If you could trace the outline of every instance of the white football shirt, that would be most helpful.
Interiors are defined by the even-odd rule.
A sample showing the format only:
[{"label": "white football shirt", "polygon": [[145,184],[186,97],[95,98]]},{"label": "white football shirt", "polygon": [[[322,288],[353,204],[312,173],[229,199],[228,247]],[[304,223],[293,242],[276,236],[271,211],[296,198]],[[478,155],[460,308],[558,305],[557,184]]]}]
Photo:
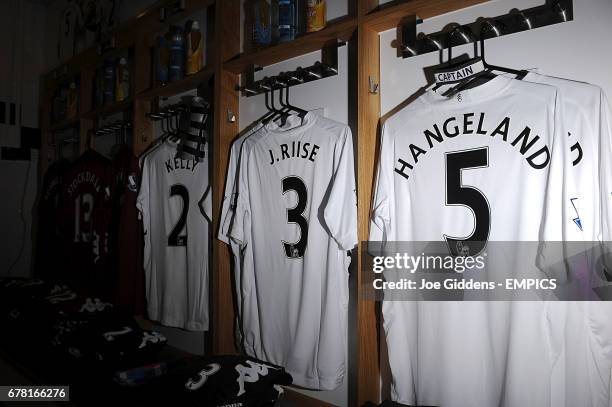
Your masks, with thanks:
[{"label": "white football shirt", "polygon": [[562,119],[566,132],[565,136],[568,144],[566,151],[564,193],[566,195],[564,205],[564,220],[565,224],[564,241],[610,241],[612,202],[609,195],[612,190],[612,163],[609,108],[605,95],[600,87],[585,83],[543,75],[530,71],[522,80],[554,86],[558,90],[564,113]]},{"label": "white football shirt", "polygon": [[[537,241],[542,237],[559,241],[561,202],[559,185],[563,182],[561,127],[556,89],[550,86],[527,83],[499,76],[482,85],[463,91],[449,99],[429,91],[388,119],[384,124],[369,240],[390,242],[411,241],[443,241],[447,238],[462,241]],[[547,324],[548,308],[545,302],[508,301],[486,302],[383,301],[384,327],[393,379],[391,393],[393,400],[406,404],[464,406],[544,406],[550,401],[550,373],[560,353],[558,337]]]},{"label": "white football shirt", "polygon": [[[582,241],[586,242],[584,249],[588,249],[599,241],[611,242],[610,230],[612,197],[612,133],[610,129],[610,110],[605,96],[601,88],[585,83],[542,75],[531,71],[525,76],[524,81],[552,85],[558,89],[564,111],[563,120],[569,142],[566,150],[564,190],[564,240],[573,242]],[[551,304],[557,314],[553,320],[561,326],[563,349],[553,374],[553,406],[608,406],[610,399],[610,374],[612,364],[612,301],[577,301]],[[578,280],[569,281],[570,286],[585,283]],[[597,283],[591,279],[588,283]]]},{"label": "white football shirt", "polygon": [[197,162],[188,154],[184,159],[176,158],[176,144],[167,140],[145,157],[142,170],[142,181],[136,205],[142,214],[145,237],[144,262],[149,319],[159,321],[164,325],[195,331],[203,331],[208,329],[208,287],[209,233],[211,202],[208,172],[208,152],[203,160]]},{"label": "white football shirt", "polygon": [[233,271],[235,278],[235,284],[236,300],[238,311],[236,318],[236,337],[239,344],[242,344],[242,324],[240,320],[242,314],[243,300],[243,289],[248,287],[248,282],[243,284],[241,269],[243,260],[243,254],[247,255],[250,253],[241,253],[239,244],[229,237],[232,222],[234,218],[238,181],[237,177],[243,141],[261,128],[262,124],[258,122],[253,127],[248,129],[232,143],[230,150],[224,193],[221,208],[219,227],[217,238],[230,246],[232,252],[233,266]]},{"label": "white football shirt", "polygon": [[244,290],[242,314],[245,349],[249,355],[283,366],[293,376],[293,383],[305,387],[330,390],[342,383],[346,367],[348,287],[348,267],[350,260],[346,252],[357,244],[356,207],[353,148],[350,129],[345,125],[308,113],[302,122],[297,116],[290,117],[282,130],[271,123],[244,141],[240,160],[238,192],[235,215],[230,237],[240,243],[242,251],[251,252],[243,258],[242,281],[249,284]]},{"label": "white football shirt", "polygon": [[243,144],[246,139],[261,129],[262,125],[259,121],[251,128],[245,130],[243,134],[238,137],[231,145],[227,170],[226,180],[223,199],[221,205],[220,223],[217,238],[226,244],[231,245],[233,241],[230,237],[231,224],[234,217],[237,196],[238,176],[238,172]]}]

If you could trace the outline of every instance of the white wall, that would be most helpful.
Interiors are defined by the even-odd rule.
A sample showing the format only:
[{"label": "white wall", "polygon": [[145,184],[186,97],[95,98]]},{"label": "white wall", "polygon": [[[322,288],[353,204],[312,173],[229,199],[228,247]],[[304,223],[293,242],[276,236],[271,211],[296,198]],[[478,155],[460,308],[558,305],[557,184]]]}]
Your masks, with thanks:
[{"label": "white wall", "polygon": [[[612,58],[610,42],[612,38],[612,0],[574,0],[574,20],[569,22],[488,40],[485,45],[486,59],[491,64],[519,69],[526,68],[537,68],[539,73],[592,83],[600,86],[606,91],[608,98],[612,97]],[[426,84],[423,68],[439,64],[439,53],[436,52],[405,59],[396,57],[396,50],[391,44],[396,38],[396,29],[380,34],[381,80],[381,114],[386,115]],[[514,8],[524,9],[544,4],[544,0],[496,0],[427,20],[416,28],[419,32],[430,33],[438,31],[451,22],[463,24],[471,23],[479,17],[493,17],[504,14]],[[457,56],[465,52],[473,56],[472,46],[453,48],[453,55]],[[386,378],[383,379],[382,398],[388,398],[389,390]],[[385,353],[382,349],[383,375],[388,373],[384,371]],[[382,331],[381,338],[385,338]]]},{"label": "white wall", "polygon": [[[0,100],[7,103],[7,123],[0,126],[0,146],[20,147],[20,125],[38,127],[38,117],[39,75],[44,63],[44,53],[39,45],[44,35],[44,5],[31,1],[12,0],[0,2],[0,36],[3,44],[0,49]],[[29,161],[0,161],[0,195],[2,199],[0,206],[0,261],[0,275],[7,274],[25,276],[31,272],[32,228],[32,208],[35,197],[38,171],[36,150]],[[8,125],[8,103],[15,103],[17,115],[15,125]]]},{"label": "white wall", "polygon": [[[612,35],[612,0],[574,0],[574,21],[487,40],[485,45],[487,61],[492,64],[517,68],[537,68],[542,73],[596,84],[604,88],[610,98],[612,94],[612,58],[610,42]],[[438,64],[439,56],[436,52],[405,59],[396,58],[396,49],[391,47],[391,42],[395,40],[396,34],[394,29],[380,35],[381,47],[381,106],[383,115],[395,107],[421,87],[426,84],[423,67]],[[544,0],[495,0],[487,3],[427,20],[416,28],[420,32],[431,33],[439,30],[451,22],[468,23],[475,21],[479,17],[492,17],[503,14],[514,8],[522,9],[544,4]],[[473,56],[470,46],[453,48],[453,56],[467,51]]]},{"label": "white wall", "polygon": [[0,161],[0,196],[3,197],[0,201],[0,245],[0,276],[8,275],[13,276],[29,276],[31,271],[32,231],[32,210],[37,190],[37,186],[38,158],[37,151],[33,150],[31,161]]},{"label": "white wall", "polygon": [[[45,29],[44,48],[46,65],[44,70],[47,71],[54,68],[72,56],[72,48],[61,49],[58,56],[59,23],[62,13],[68,3],[68,0],[51,0],[46,7],[45,21],[44,23]],[[118,24],[136,15],[141,11],[153,4],[156,0],[117,0],[117,4],[116,23]],[[93,45],[94,37],[93,33],[88,32],[86,45]]]},{"label": "white wall", "polygon": [[[37,127],[38,123],[39,76],[44,64],[44,52],[39,45],[44,35],[45,8],[40,4],[25,0],[21,1],[13,0],[0,2],[0,36],[3,44],[0,49],[0,101],[16,103],[17,109],[17,120],[19,120],[19,104],[22,104],[22,124],[26,126]],[[19,147],[19,122],[14,126],[0,125],[0,145]]]}]

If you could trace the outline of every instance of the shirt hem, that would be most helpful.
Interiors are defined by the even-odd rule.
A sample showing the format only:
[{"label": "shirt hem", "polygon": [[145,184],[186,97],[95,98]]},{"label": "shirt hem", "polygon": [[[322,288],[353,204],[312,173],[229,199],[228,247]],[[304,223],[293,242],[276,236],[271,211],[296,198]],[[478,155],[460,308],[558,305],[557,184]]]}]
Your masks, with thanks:
[{"label": "shirt hem", "polygon": [[184,329],[190,331],[208,331],[208,322],[186,321],[167,318],[159,318],[158,313],[154,312],[150,309],[148,309],[149,318],[153,321],[157,322],[161,325],[171,327]]}]

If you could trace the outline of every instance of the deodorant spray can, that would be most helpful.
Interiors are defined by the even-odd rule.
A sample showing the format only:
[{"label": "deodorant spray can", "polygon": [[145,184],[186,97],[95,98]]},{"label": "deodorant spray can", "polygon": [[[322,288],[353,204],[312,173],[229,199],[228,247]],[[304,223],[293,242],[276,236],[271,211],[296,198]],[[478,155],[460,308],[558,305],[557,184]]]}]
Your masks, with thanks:
[{"label": "deodorant spray can", "polygon": [[326,0],[307,0],[307,32],[313,32],[318,31],[326,27]]},{"label": "deodorant spray can", "polygon": [[171,26],[170,51],[170,59],[169,76],[170,82],[178,81],[184,77],[185,71],[185,66],[186,52],[184,30],[179,26]]}]

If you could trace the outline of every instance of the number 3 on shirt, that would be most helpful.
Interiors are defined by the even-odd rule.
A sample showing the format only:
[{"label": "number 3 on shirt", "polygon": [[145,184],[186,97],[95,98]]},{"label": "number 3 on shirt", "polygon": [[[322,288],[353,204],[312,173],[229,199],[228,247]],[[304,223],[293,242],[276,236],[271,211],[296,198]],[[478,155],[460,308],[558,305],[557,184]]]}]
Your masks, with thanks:
[{"label": "number 3 on shirt", "polygon": [[180,234],[185,228],[189,206],[189,193],[186,187],[180,184],[171,185],[170,192],[170,197],[179,196],[182,200],[182,210],[179,218],[168,237],[168,246],[186,246],[187,242],[187,233],[180,235]]},{"label": "number 3 on shirt", "polygon": [[308,190],[303,180],[296,176],[289,176],[282,179],[282,192],[284,196],[289,191],[294,191],[297,195],[297,204],[292,208],[286,210],[287,223],[294,223],[299,227],[300,233],[300,237],[298,241],[293,243],[282,241],[285,253],[288,258],[295,259],[303,257],[306,249],[308,237],[308,220],[302,215],[305,209],[308,201]]},{"label": "number 3 on shirt", "polygon": [[466,206],[472,211],[474,218],[474,229],[469,236],[462,238],[443,235],[451,252],[454,256],[461,255],[475,256],[481,252],[485,247],[489,237],[491,216],[489,204],[484,194],[477,188],[463,184],[461,175],[463,170],[482,168],[488,167],[488,148],[484,147],[478,149],[449,152],[445,154],[446,176],[446,206]]}]

